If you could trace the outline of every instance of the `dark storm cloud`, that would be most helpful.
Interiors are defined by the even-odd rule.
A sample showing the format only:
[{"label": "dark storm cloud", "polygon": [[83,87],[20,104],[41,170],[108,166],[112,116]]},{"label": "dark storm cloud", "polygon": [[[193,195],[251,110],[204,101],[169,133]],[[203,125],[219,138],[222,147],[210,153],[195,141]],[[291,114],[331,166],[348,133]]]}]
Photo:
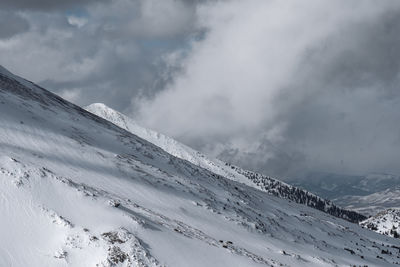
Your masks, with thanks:
[{"label": "dark storm cloud", "polygon": [[86,4],[93,3],[103,2],[109,0],[2,0],[0,3],[0,7],[4,9],[7,8],[23,10],[50,10],[59,9],[72,8],[78,6],[82,6]]},{"label": "dark storm cloud", "polygon": [[24,18],[19,15],[12,12],[10,12],[0,11],[0,39],[7,38],[9,38],[17,34],[22,33],[28,31],[29,27],[29,23]]},{"label": "dark storm cloud", "polygon": [[[90,1],[52,1],[48,7],[48,1],[41,1],[35,5],[29,1],[18,1],[2,2],[2,5],[15,8],[11,12],[20,12],[29,23],[30,30],[5,42],[0,48],[1,62],[11,70],[48,88],[80,105],[87,105],[93,102],[105,102],[116,109],[123,110],[130,109],[132,99],[140,95],[149,97],[162,88],[165,77],[163,69],[163,54],[182,46],[194,27],[196,3],[190,1],[168,0],[164,1],[152,0],[120,0],[118,1],[101,1],[101,4],[87,5]],[[44,10],[47,8],[60,8],[60,10]],[[25,62],[34,62],[35,67]],[[47,12],[35,12],[40,9]],[[69,7],[61,12],[64,7]],[[8,9],[7,14],[12,14]]]},{"label": "dark storm cloud", "polygon": [[[284,134],[284,142],[280,144],[279,151],[285,151],[284,155],[278,156],[259,169],[279,169],[278,174],[285,167],[289,175],[295,175],[292,171],[301,172],[306,167],[313,170],[362,173],[377,171],[399,172],[400,170],[395,162],[400,155],[395,148],[399,145],[400,127],[396,121],[400,121],[400,78],[400,53],[397,48],[400,44],[400,12],[399,8],[385,12],[373,20],[354,24],[350,23],[336,34],[329,37],[321,44],[317,44],[305,55],[293,84],[289,84],[281,93],[277,105],[283,107],[288,101],[292,105],[282,109],[276,120],[286,122],[287,128]],[[258,155],[262,155],[264,152],[261,146]]]}]

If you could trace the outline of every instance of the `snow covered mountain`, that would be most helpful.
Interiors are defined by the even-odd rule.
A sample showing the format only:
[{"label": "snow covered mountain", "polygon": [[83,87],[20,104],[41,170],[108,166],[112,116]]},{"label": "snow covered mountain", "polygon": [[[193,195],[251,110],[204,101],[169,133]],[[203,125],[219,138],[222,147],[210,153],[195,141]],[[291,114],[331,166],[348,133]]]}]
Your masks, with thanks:
[{"label": "snow covered mountain", "polygon": [[362,176],[334,174],[330,173],[313,173],[299,179],[294,179],[290,182],[295,185],[310,191],[320,196],[330,199],[335,203],[341,206],[358,212],[365,215],[371,216],[390,208],[400,207],[400,177],[395,175],[374,173]]},{"label": "snow covered mountain", "polygon": [[400,228],[399,230],[400,222],[400,209],[389,209],[375,215],[360,223],[360,225],[364,227],[382,234],[398,238],[400,237]]},{"label": "snow covered mountain", "polygon": [[395,186],[397,187],[387,189],[382,191],[363,196],[346,196],[337,199],[334,201],[348,208],[356,211],[363,214],[371,216],[386,210],[400,207],[400,186]]},{"label": "snow covered mountain", "polygon": [[353,211],[343,209],[335,205],[328,200],[323,199],[305,190],[300,189],[270,177],[242,169],[238,167],[221,161],[217,159],[211,159],[199,152],[177,141],[172,138],[149,129],[139,126],[134,120],[119,112],[112,109],[101,103],[95,103],[84,108],[92,113],[97,115],[142,138],[158,146],[173,156],[186,160],[194,164],[217,174],[262,190],[278,197],[280,197],[321,210],[337,217],[343,218],[352,222],[358,222],[366,219],[366,217]]},{"label": "snow covered mountain", "polygon": [[319,211],[266,193],[242,183],[234,181],[171,155],[149,142],[107,121],[84,110],[47,91],[0,68],[0,215],[0,266],[210,266],[348,266],[353,265],[392,266],[400,262],[400,240],[387,237]]}]

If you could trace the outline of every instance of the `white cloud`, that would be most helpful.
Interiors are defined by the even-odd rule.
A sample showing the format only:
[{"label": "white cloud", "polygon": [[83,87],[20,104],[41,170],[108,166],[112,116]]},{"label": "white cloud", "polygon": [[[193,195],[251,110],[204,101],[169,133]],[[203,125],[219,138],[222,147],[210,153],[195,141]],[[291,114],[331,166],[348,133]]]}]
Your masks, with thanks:
[{"label": "white cloud", "polygon": [[81,96],[81,89],[68,89],[68,90],[61,91],[59,95],[63,98],[71,102],[77,102],[77,101]]},{"label": "white cloud", "polygon": [[[355,148],[367,146],[367,142],[340,131],[341,127],[345,127],[370,114],[361,109],[374,98],[376,87],[367,90],[373,92],[366,100],[357,95],[356,86],[364,86],[363,75],[370,75],[380,68],[372,63],[386,56],[384,52],[376,51],[373,46],[363,47],[364,41],[372,43],[379,42],[374,31],[387,20],[387,13],[399,9],[399,2],[385,0],[378,5],[373,1],[276,1],[252,0],[248,1],[222,1],[205,5],[199,10],[198,27],[208,29],[204,39],[194,42],[189,56],[181,63],[183,70],[173,78],[173,82],[153,99],[141,105],[141,121],[148,126],[176,137],[201,149],[256,169],[275,174],[285,175],[292,174],[299,169],[322,168],[326,171],[338,171],[361,172],[388,166],[383,160],[367,167],[365,156]],[[340,115],[341,109],[351,107],[346,97],[350,97],[355,101],[350,113],[355,113],[354,117],[348,120],[333,120],[332,116]],[[355,136],[374,127],[370,122],[362,121],[366,123],[353,128]],[[329,111],[325,111],[322,105],[333,98],[338,98]],[[388,147],[378,141],[373,147],[382,153]],[[318,130],[320,126],[328,128],[312,141],[313,132]],[[370,61],[359,53],[376,53]],[[394,115],[386,123],[391,124],[399,116]],[[397,171],[396,163],[392,161],[390,169]],[[309,125],[306,130],[296,120]],[[362,68],[352,61],[361,61]],[[349,80],[356,84],[348,85]],[[399,154],[391,149],[390,153]],[[390,46],[396,47],[396,41]],[[310,105],[310,111],[304,106]],[[300,118],[301,114],[308,117]]]},{"label": "white cloud", "polygon": [[75,26],[79,28],[80,28],[87,24],[88,20],[87,18],[83,17],[72,16],[68,16],[67,19],[69,24],[73,26]]}]

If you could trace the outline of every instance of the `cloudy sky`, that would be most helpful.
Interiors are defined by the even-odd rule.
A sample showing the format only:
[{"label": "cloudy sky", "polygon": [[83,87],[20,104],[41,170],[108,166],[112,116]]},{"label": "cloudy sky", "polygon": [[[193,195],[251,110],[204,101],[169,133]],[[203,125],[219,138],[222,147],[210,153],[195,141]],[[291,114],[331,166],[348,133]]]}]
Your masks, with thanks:
[{"label": "cloudy sky", "polygon": [[208,154],[245,167],[283,178],[300,176],[308,172],[318,171],[351,174],[363,174],[374,172],[400,173],[400,0],[371,1],[341,0],[334,1],[304,0],[283,1],[273,0],[84,0],[2,0],[0,4],[0,64],[17,74],[35,82],[79,105],[102,102],[133,117],[143,125],[167,134]]}]

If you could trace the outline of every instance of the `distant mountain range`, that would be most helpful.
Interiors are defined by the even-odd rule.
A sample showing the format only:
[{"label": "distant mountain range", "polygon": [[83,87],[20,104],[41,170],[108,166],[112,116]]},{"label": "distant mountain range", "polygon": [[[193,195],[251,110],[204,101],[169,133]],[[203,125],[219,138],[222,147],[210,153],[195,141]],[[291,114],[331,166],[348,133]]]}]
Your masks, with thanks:
[{"label": "distant mountain range", "polygon": [[368,216],[371,216],[387,209],[400,207],[400,177],[395,175],[374,173],[363,176],[355,176],[326,173],[313,173],[300,178],[292,179],[287,182],[303,188],[320,196],[331,200],[335,203],[343,207],[357,211]]}]

